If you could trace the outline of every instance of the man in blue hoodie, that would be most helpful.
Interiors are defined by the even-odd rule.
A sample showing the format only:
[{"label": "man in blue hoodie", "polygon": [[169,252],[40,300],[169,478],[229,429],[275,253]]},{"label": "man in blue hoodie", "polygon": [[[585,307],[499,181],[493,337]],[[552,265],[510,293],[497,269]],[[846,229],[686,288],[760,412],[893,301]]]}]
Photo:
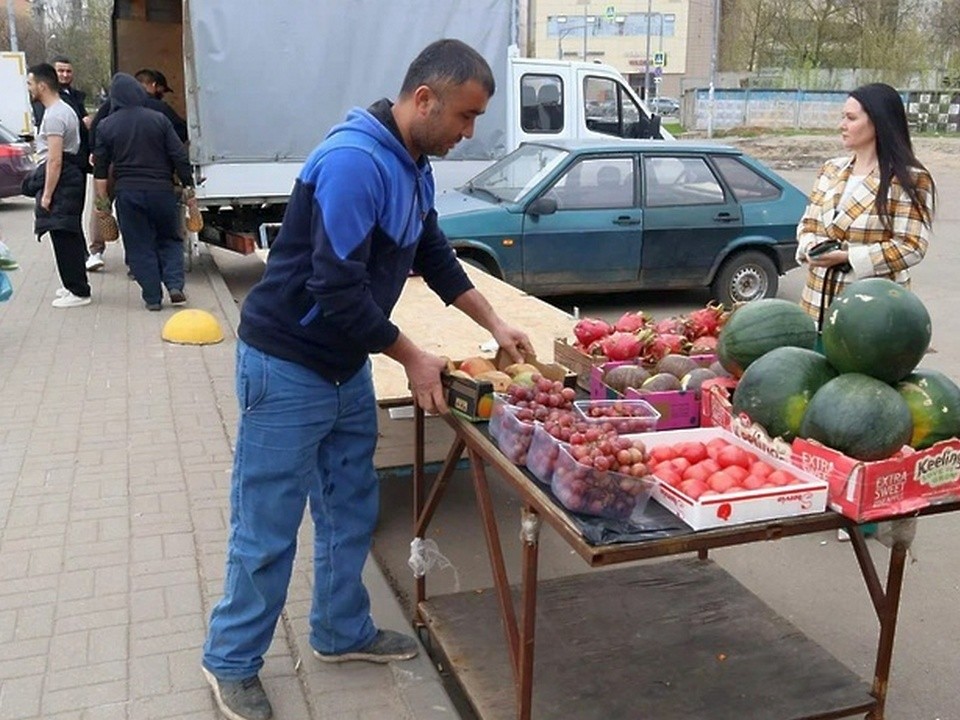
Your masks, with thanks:
[{"label": "man in blue hoodie", "polygon": [[129,74],[117,73],[112,80],[110,90],[111,111],[98,125],[95,137],[94,172],[98,211],[110,209],[108,174],[112,165],[118,220],[123,237],[127,262],[142,290],[142,297],[148,311],[161,310],[162,285],[166,287],[172,305],[185,304],[183,246],[179,232],[180,208],[173,182],[175,172],[184,187],[193,187],[192,173],[187,152],[169,119],[159,112],[146,107],[147,93],[138,81]]},{"label": "man in blue hoodie", "polygon": [[237,391],[241,411],[232,480],[231,523],[223,598],[213,611],[203,656],[203,670],[225,715],[233,719],[265,720],[273,715],[258,675],[285,600],[304,509],[308,502],[314,525],[314,585],[309,642],[317,658],[328,663],[358,660],[383,663],[415,657],[418,647],[414,638],[375,626],[361,575],[378,515],[378,482],[372,461],[377,439],[377,411],[368,355],[382,352],[404,365],[415,400],[428,412],[447,411],[439,375],[446,362],[416,346],[388,319],[411,269],[420,273],[433,291],[484,327],[518,362],[531,348],[527,335],[505,323],[469,281],[437,223],[429,155],[442,156],[472,132],[495,89],[490,67],[476,51],[458,40],[440,40],[425,48],[409,67],[396,104],[382,99],[366,110],[355,108],[308,158],[296,182],[262,280],[251,291],[242,309],[237,350]]}]

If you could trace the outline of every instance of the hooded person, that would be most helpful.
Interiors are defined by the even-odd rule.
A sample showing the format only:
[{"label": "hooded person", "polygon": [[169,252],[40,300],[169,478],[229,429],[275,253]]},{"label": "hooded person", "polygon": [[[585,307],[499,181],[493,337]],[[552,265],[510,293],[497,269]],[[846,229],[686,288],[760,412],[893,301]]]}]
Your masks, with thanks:
[{"label": "hooded person", "polygon": [[174,172],[184,187],[194,187],[188,156],[169,119],[159,112],[146,107],[148,94],[134,76],[119,72],[112,79],[110,89],[111,112],[99,123],[96,134],[94,173],[98,211],[106,211],[110,206],[108,191],[108,173],[112,166],[113,187],[117,213],[129,267],[142,290],[143,301],[149,310],[160,310],[162,305],[162,286],[166,287],[170,302],[175,305],[187,302],[184,290],[183,244],[179,232],[179,207],[173,181]]}]

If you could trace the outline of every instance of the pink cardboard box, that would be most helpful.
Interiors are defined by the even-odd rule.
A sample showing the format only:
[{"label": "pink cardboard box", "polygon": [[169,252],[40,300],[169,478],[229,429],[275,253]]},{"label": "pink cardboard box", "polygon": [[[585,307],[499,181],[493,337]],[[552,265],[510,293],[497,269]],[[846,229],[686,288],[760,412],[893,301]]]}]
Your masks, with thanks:
[{"label": "pink cardboard box", "polygon": [[[628,361],[609,362],[593,367],[590,374],[590,394],[592,399],[642,399],[651,404],[661,414],[657,426],[658,430],[665,430],[698,427],[700,423],[700,393],[696,391],[674,391],[643,393],[628,387],[626,395],[622,395],[602,382],[603,375],[611,368],[632,363]],[[705,358],[710,356],[699,356]]]}]

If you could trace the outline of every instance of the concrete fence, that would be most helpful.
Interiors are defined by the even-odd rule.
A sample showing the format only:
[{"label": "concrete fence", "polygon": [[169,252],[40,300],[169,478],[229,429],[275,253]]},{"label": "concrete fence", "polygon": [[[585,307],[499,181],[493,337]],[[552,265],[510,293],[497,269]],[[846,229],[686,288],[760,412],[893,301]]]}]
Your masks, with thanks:
[{"label": "concrete fence", "polygon": [[[754,127],[774,129],[835,129],[839,124],[843,104],[848,96],[847,91],[754,89],[724,89],[714,90],[713,127],[716,131],[742,127]],[[910,91],[900,93],[905,103],[911,130],[949,134],[960,134],[960,90]],[[681,112],[682,123],[688,129],[707,130],[710,108],[708,89],[693,89],[684,94]]]}]

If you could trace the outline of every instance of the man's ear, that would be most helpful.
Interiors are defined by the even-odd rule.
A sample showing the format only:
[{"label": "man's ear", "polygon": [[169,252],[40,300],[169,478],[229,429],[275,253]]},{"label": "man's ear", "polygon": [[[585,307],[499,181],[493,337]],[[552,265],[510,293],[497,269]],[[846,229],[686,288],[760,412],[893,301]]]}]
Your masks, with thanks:
[{"label": "man's ear", "polygon": [[412,95],[413,103],[419,113],[424,115],[429,114],[433,103],[438,100],[437,96],[429,86],[425,85],[420,85],[413,91]]}]

